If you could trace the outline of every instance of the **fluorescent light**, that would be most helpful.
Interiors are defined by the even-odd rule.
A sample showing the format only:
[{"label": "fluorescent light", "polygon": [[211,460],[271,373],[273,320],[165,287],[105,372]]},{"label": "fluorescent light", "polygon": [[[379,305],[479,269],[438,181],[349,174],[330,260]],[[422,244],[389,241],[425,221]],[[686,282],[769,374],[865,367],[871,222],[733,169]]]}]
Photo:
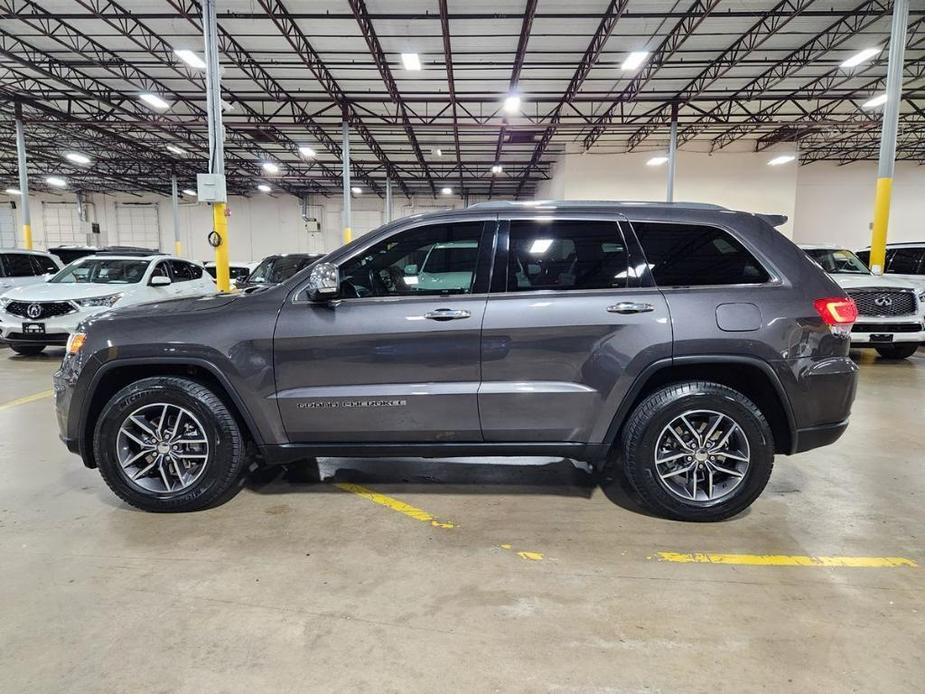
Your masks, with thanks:
[{"label": "fluorescent light", "polygon": [[22,194],[20,190],[13,188],[7,188],[6,190],[5,188],[5,193],[9,195],[20,195]]},{"label": "fluorescent light", "polygon": [[500,164],[496,164],[491,167],[491,173],[494,174],[500,174],[503,172],[503,168]]},{"label": "fluorescent light", "polygon": [[850,68],[855,67],[860,64],[867,61],[881,52],[882,48],[866,48],[851,56],[840,64],[840,68]]},{"label": "fluorescent light", "polygon": [[168,144],[165,148],[170,152],[178,155],[182,155],[186,154],[186,151],[179,147],[174,145]]},{"label": "fluorescent light", "polygon": [[452,195],[453,191],[451,187],[442,187],[441,190],[441,194],[446,195]]},{"label": "fluorescent light", "polygon": [[192,67],[199,69],[206,69],[206,64],[198,54],[191,50],[185,49],[175,49],[174,52],[176,56]]},{"label": "fluorescent light", "polygon": [[414,71],[420,71],[422,68],[419,56],[417,53],[401,53],[401,60],[405,70]]},{"label": "fluorescent light", "polygon": [[520,113],[521,105],[521,97],[518,95],[510,95],[505,98],[503,109],[507,114],[514,115]]},{"label": "fluorescent light", "polygon": [[271,174],[277,174],[280,170],[278,165],[272,162],[262,162],[261,166],[264,172]]},{"label": "fluorescent light", "polygon": [[529,250],[529,254],[535,254],[540,255],[546,253],[553,243],[553,239],[535,239],[532,244]]},{"label": "fluorescent light", "polygon": [[436,157],[442,157],[442,149],[438,148],[433,148],[431,151],[432,155]]},{"label": "fluorescent light", "polygon": [[664,156],[655,156],[646,161],[646,165],[654,167],[656,166],[660,166],[668,162],[668,157]]},{"label": "fluorescent light", "polygon": [[170,108],[170,104],[159,96],[149,93],[142,93],[139,98],[150,106],[158,110],[166,110]]},{"label": "fluorescent light", "polygon": [[272,189],[269,185],[263,184],[258,184],[257,189],[262,192],[267,193],[271,193]]},{"label": "fluorescent light", "polygon": [[363,193],[362,188],[358,187],[351,187],[351,192],[356,195],[359,195]]},{"label": "fluorescent light", "polygon": [[65,180],[59,177],[51,176],[45,177],[45,182],[50,185],[56,187],[64,187],[67,185]]},{"label": "fluorescent light", "polygon": [[74,152],[69,152],[65,154],[65,158],[70,161],[74,163],[82,165],[86,165],[90,163],[90,158],[82,154]]},{"label": "fluorescent light", "polygon": [[797,156],[790,154],[778,155],[780,156],[775,157],[768,161],[768,165],[772,166],[776,166],[791,162],[795,160]]},{"label": "fluorescent light", "polygon": [[868,109],[872,109],[883,105],[887,102],[888,98],[886,93],[875,96],[862,104],[862,108]]},{"label": "fluorescent light", "polygon": [[621,70],[630,71],[638,69],[646,60],[650,54],[648,51],[633,51],[626,57],[621,65]]},{"label": "fluorescent light", "polygon": [[181,194],[192,197],[198,197],[197,192],[190,189],[183,189]]},{"label": "fluorescent light", "polygon": [[312,147],[308,146],[300,146],[299,149],[300,154],[307,158],[314,158],[316,155],[316,151]]}]

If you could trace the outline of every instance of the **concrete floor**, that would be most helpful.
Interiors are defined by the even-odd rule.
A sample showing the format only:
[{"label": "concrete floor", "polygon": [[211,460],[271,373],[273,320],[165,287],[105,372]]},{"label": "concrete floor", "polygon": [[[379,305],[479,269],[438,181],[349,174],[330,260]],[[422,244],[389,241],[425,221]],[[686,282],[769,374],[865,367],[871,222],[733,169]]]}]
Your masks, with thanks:
[{"label": "concrete floor", "polygon": [[[4,408],[4,403],[46,391],[61,353],[27,360],[0,349],[0,690],[6,692],[308,692],[697,692],[738,691],[921,692],[925,678],[925,437],[925,352],[906,362],[886,363],[860,352],[861,384],[850,429],[838,445],[792,458],[780,457],[768,489],[747,514],[722,524],[688,526],[643,515],[626,495],[609,499],[593,486],[586,472],[564,461],[535,461],[528,467],[443,462],[326,460],[326,473],[412,505],[455,527],[432,525],[330,483],[310,486],[288,478],[256,479],[225,507],[192,515],[147,515],[127,507],[58,443],[49,396]],[[657,561],[657,551],[908,557],[920,567],[836,568],[720,565]]]}]

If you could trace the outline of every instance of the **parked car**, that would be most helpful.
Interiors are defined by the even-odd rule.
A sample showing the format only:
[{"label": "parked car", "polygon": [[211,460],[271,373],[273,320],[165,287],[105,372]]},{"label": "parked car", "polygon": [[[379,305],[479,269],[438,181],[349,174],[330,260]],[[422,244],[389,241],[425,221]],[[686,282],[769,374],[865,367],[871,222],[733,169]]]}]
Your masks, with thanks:
[{"label": "parked car", "polygon": [[[258,262],[229,262],[229,268],[230,278],[233,285],[237,287],[241,287],[247,279],[250,274],[257,266]],[[214,279],[216,279],[217,271],[215,261],[204,262],[205,271]]]},{"label": "parked car", "polygon": [[[150,307],[124,308],[82,322],[54,379],[61,438],[126,502],[149,511],[189,511],[217,504],[229,496],[257,451],[265,464],[301,462],[310,471],[313,456],[394,456],[557,455],[624,472],[649,508],[671,518],[702,521],[723,519],[741,512],[757,498],[769,479],[775,454],[794,454],[834,442],[846,429],[858,371],[848,354],[855,304],[818,265],[760,216],[706,205],[557,203],[489,204],[397,220],[343,246],[281,284],[258,292],[162,304],[155,322]],[[466,249],[465,257],[436,288],[400,280],[437,247]]]},{"label": "parked car", "polygon": [[75,245],[66,245],[50,248],[48,252],[59,258],[64,265],[69,264],[81,258],[93,255],[111,254],[126,255],[141,255],[146,256],[159,254],[158,250],[132,246],[117,246],[99,247]]},{"label": "parked car", "polygon": [[[98,255],[85,257],[69,264],[46,282],[15,288],[0,295],[0,341],[7,343],[15,352],[22,354],[37,354],[48,346],[64,346],[69,336],[85,318],[113,307],[214,293],[214,282],[199,264],[162,255],[139,256]],[[158,309],[147,307],[149,319]]]},{"label": "parked car", "polygon": [[60,270],[62,266],[58,259],[47,253],[36,251],[13,249],[0,249],[0,294],[15,287],[43,282]]},{"label": "parked car", "polygon": [[903,359],[912,356],[925,341],[925,288],[917,287],[900,276],[873,275],[859,257],[849,250],[837,246],[817,245],[801,245],[805,252],[819,264],[855,301],[859,314],[851,333],[851,346],[875,348],[882,358]]},{"label": "parked car", "polygon": [[238,287],[246,292],[262,286],[271,286],[279,284],[287,280],[306,267],[321,258],[322,254],[313,254],[294,253],[290,254],[272,255],[263,259],[249,275]]},{"label": "parked car", "polygon": [[[906,243],[891,243],[886,246],[885,274],[894,275],[925,290],[925,242],[908,242]],[[869,247],[856,253],[866,266],[870,267],[870,251]]]}]

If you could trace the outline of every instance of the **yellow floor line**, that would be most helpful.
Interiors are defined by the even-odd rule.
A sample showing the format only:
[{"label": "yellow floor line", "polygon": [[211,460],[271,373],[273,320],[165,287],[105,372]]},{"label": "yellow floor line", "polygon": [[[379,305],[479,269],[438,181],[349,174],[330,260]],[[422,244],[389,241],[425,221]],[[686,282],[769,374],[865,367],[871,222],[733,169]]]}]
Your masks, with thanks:
[{"label": "yellow floor line", "polygon": [[374,503],[384,506],[416,520],[430,524],[435,527],[448,529],[456,527],[455,523],[438,520],[426,511],[390,497],[353,483],[341,482],[334,485],[341,490],[355,494]]},{"label": "yellow floor line", "polygon": [[856,568],[879,568],[918,567],[917,562],[907,558],[897,557],[853,556],[770,555],[707,553],[690,553],[658,552],[653,558],[662,561],[681,563],[701,563],[735,565],[770,566],[831,567]]},{"label": "yellow floor line", "polygon": [[9,409],[53,396],[55,391],[51,390],[48,390],[42,392],[20,398],[1,404],[0,405],[0,411]]},{"label": "yellow floor line", "polygon": [[[532,551],[517,551],[516,554],[521,558],[530,561],[543,561],[545,557],[544,553]],[[506,550],[512,550],[512,544],[501,544],[499,548]]]}]

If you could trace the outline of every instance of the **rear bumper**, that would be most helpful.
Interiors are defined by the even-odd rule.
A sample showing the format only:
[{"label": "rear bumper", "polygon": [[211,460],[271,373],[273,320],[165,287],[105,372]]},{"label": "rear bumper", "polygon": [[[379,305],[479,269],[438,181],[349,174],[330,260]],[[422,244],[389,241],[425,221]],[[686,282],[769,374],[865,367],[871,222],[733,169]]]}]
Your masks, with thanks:
[{"label": "rear bumper", "polygon": [[831,444],[838,440],[846,430],[848,425],[848,420],[846,419],[838,423],[799,429],[794,434],[793,448],[792,453],[800,453]]}]

